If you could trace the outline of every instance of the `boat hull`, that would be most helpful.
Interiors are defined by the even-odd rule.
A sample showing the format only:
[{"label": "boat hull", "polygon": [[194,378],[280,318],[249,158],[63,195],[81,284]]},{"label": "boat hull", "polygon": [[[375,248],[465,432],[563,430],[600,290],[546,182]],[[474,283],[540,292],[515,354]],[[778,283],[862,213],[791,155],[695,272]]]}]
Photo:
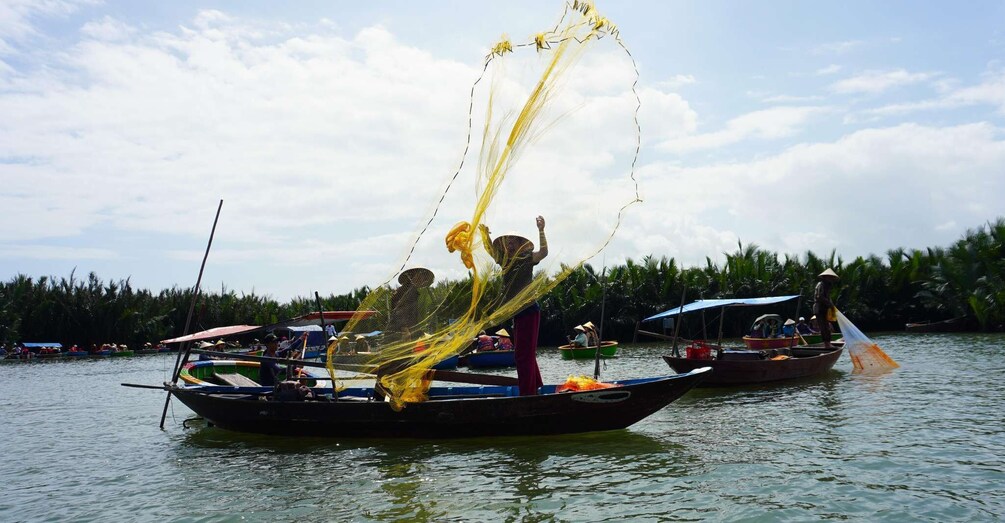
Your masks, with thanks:
[{"label": "boat hull", "polygon": [[662,356],[668,365],[677,372],[687,372],[702,367],[711,367],[712,371],[710,376],[700,384],[704,387],[742,385],[779,381],[817,375],[829,371],[837,361],[844,349],[837,349],[828,352],[818,351],[794,351],[794,357],[782,360],[711,360],[680,358],[669,356]]},{"label": "boat hull", "polygon": [[492,368],[515,367],[515,351],[511,350],[495,350],[497,351],[476,352],[470,353],[462,358],[461,364],[471,368]]},{"label": "boat hull", "polygon": [[756,338],[748,336],[743,336],[744,343],[748,349],[755,350],[775,349],[792,347],[798,345],[801,341],[796,337],[770,338]]},{"label": "boat hull", "polygon": [[[571,345],[558,346],[562,359],[566,360],[587,359],[595,359],[597,350],[597,346],[591,347],[574,347]],[[618,342],[614,341],[603,341],[600,347],[600,354],[601,358],[615,358],[618,348]]]},{"label": "boat hull", "polygon": [[[255,395],[214,394],[195,388],[176,388],[171,390],[180,401],[212,424],[231,431],[290,436],[447,438],[561,434],[623,429],[654,413],[679,398],[709,374],[708,370],[699,370],[691,373],[665,377],[626,381],[614,388],[590,391],[554,393],[555,385],[542,387],[543,394],[535,396],[517,396],[515,387],[472,387],[434,388],[428,401],[410,404],[396,413],[387,402],[362,399],[350,400],[344,395],[352,390],[340,393],[341,401],[262,401]],[[467,393],[463,398],[437,397],[438,391],[454,391],[461,388]],[[492,397],[471,397],[488,394]]]}]

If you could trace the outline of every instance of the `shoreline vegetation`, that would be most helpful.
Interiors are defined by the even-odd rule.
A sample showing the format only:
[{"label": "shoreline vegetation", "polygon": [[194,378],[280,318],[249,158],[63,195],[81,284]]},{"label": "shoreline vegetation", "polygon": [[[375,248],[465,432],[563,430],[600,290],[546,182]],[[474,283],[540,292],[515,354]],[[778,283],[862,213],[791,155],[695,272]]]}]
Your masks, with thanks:
[{"label": "shoreline vegetation", "polygon": [[[810,316],[816,275],[830,266],[842,277],[833,294],[835,304],[865,330],[903,330],[907,322],[925,323],[963,317],[963,330],[986,332],[1005,330],[1005,218],[998,218],[966,233],[950,246],[918,250],[892,249],[883,257],[872,255],[847,262],[832,252],[825,258],[808,251],[804,256],[781,255],[740,243],[720,266],[707,257],[705,266],[684,268],[673,258],[647,256],[607,268],[604,339],[634,340],[636,329],[663,332],[660,322],[638,324],[642,319],[677,306],[686,287],[685,302],[713,298],[744,298],[801,293],[797,312],[795,301],[768,308],[728,311],[723,321],[726,337],[742,336],[755,316],[770,311],[789,317]],[[181,335],[192,294],[191,288],[174,287],[156,292],[132,287],[129,278],[104,282],[93,272],[81,280],[73,271],[68,278],[16,276],[0,285],[0,342],[42,341],[89,346],[93,343],[126,343],[133,346]],[[586,263],[542,299],[541,345],[562,345],[573,326],[589,320],[599,324],[604,293],[600,269]],[[267,296],[239,293],[222,287],[219,292],[202,292],[196,307],[193,331],[234,324],[265,325],[317,310],[313,297],[297,297],[283,304]],[[347,293],[321,298],[325,310],[355,310],[371,289],[363,286]],[[682,336],[698,337],[704,326],[710,331],[718,330],[717,313],[710,313],[703,327],[701,318],[684,322]],[[429,289],[428,303],[441,303],[440,294],[466,288],[440,281]],[[425,320],[440,325],[449,321],[450,310]]]}]

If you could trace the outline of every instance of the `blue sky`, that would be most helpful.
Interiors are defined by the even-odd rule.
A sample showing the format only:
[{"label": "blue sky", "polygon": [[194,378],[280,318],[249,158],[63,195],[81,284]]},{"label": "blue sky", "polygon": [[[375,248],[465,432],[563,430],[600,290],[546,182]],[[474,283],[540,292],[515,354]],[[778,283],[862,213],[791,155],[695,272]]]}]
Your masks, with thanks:
[{"label": "blue sky", "polygon": [[[44,3],[7,1],[0,8],[0,203],[6,211],[0,230],[0,275],[67,275],[73,268],[155,289],[192,283],[218,200],[226,200],[205,286],[271,294],[279,299],[377,284],[389,277],[455,166],[464,142],[468,90],[480,71],[485,52],[504,32],[519,42],[555,22],[561,2],[152,2],[52,0]],[[637,171],[644,203],[632,208],[616,239],[596,264],[656,253],[693,265],[735,249],[738,240],[783,253],[836,252],[847,259],[894,248],[948,245],[969,228],[1000,216],[1005,188],[1005,1],[956,3],[868,2],[610,2],[597,5],[619,28],[639,67],[643,146]],[[535,213],[547,214],[552,246],[596,242],[599,233],[585,226],[611,194],[603,173],[631,161],[623,143],[632,108],[624,103],[632,80],[623,57],[601,46],[585,58],[581,83],[569,86],[581,109],[523,161],[529,173],[549,172],[547,180],[514,181],[512,212],[494,217],[501,228],[531,229]],[[442,230],[420,245],[418,261],[454,277],[461,273],[437,247]],[[569,209],[536,193],[556,194],[591,180]],[[558,248],[553,261],[575,261],[579,250]],[[594,141],[587,147],[569,144],[585,134]]]}]

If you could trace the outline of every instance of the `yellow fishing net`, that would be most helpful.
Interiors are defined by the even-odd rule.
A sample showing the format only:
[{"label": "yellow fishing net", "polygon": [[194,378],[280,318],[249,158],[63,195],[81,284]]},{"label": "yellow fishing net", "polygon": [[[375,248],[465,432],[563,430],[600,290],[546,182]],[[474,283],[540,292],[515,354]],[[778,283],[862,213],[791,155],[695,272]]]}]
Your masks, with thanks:
[{"label": "yellow fishing net", "polygon": [[[641,141],[637,117],[641,101],[636,90],[638,70],[616,27],[591,3],[577,0],[566,5],[557,24],[520,42],[505,37],[489,49],[482,72],[471,88],[467,143],[459,166],[416,233],[396,273],[367,296],[358,310],[377,311],[373,317],[356,316],[343,329],[348,332],[383,331],[368,355],[342,356],[333,345],[327,353],[331,376],[346,363],[362,363],[378,375],[378,384],[395,409],[424,400],[430,383],[426,372],[439,362],[469,350],[483,329],[489,337],[501,329],[512,329],[511,319],[610,243],[628,206],[641,201],[634,173]],[[474,128],[482,131],[477,166],[464,166]]]},{"label": "yellow fishing net", "polygon": [[845,346],[852,360],[854,372],[875,373],[889,371],[900,366],[859,329],[845,316],[835,308],[834,310]]}]

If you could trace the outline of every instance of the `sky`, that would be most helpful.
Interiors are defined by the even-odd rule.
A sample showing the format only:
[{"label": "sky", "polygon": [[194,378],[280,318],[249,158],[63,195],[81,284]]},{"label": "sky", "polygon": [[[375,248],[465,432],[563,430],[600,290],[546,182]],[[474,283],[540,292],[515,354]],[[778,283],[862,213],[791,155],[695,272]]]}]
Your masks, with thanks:
[{"label": "sky", "polygon": [[[560,1],[460,2],[198,1],[0,0],[0,277],[96,274],[153,290],[194,284],[219,200],[225,200],[202,287],[268,295],[280,300],[376,285],[392,277],[461,161],[467,131],[469,95],[489,49],[505,34],[517,43],[554,24],[564,5]],[[792,256],[835,253],[847,260],[892,249],[948,246],[968,230],[1005,214],[1005,2],[721,2],[602,2],[596,7],[615,23],[637,64],[641,147],[635,174],[642,203],[629,207],[611,245],[590,261],[597,267],[651,255],[672,257],[686,266],[721,260],[741,242]],[[606,237],[615,210],[635,193],[629,172],[635,145],[631,62],[610,42],[599,42],[582,59],[557,104],[553,127],[522,156],[506,189],[506,204],[487,218],[495,233],[511,230],[532,236],[535,214],[546,215],[553,263],[579,261]],[[412,261],[452,278],[465,272],[441,244],[449,225],[470,215],[487,88],[476,92],[472,153]],[[518,100],[540,57],[513,54],[498,92]]]}]

